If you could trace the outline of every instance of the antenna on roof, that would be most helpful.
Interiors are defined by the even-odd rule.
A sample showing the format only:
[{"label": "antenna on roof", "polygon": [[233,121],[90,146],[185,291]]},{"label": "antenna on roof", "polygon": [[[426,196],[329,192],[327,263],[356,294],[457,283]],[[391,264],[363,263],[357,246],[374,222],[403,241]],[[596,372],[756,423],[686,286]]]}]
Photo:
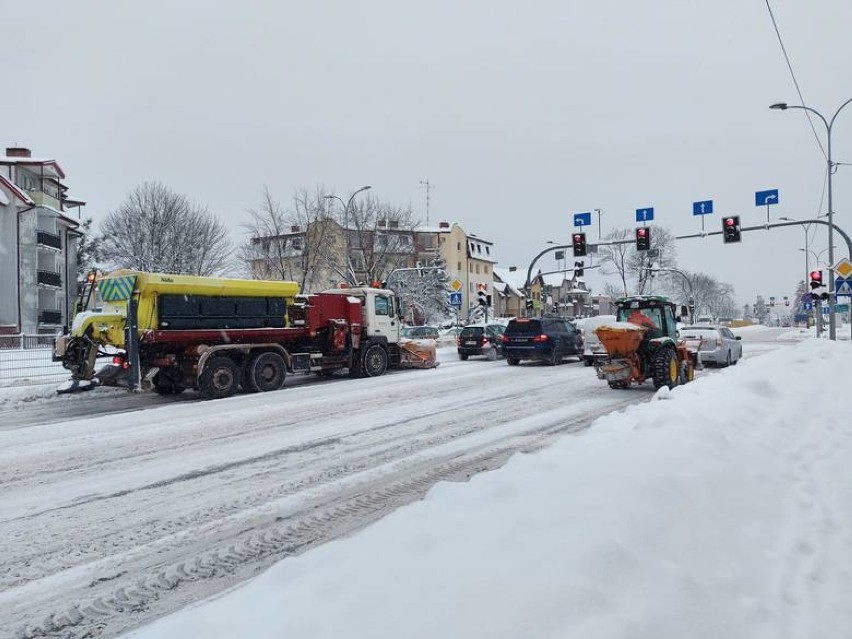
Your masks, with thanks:
[{"label": "antenna on roof", "polygon": [[430,193],[431,189],[435,188],[434,185],[430,184],[429,180],[427,177],[425,180],[421,180],[420,183],[425,189],[426,193],[426,226],[429,227],[429,219],[430,197]]}]

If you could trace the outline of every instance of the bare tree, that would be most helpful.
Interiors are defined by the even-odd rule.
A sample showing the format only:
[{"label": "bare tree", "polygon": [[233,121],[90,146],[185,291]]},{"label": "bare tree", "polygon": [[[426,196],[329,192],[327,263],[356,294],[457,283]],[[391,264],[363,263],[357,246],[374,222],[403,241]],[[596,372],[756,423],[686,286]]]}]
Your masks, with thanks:
[{"label": "bare tree", "polygon": [[715,317],[734,317],[738,310],[733,286],[704,273],[691,273],[684,271],[688,281],[681,277],[675,276],[671,278],[669,291],[672,296],[683,301],[693,297],[697,315],[707,315]]},{"label": "bare tree", "polygon": [[415,252],[414,231],[417,223],[410,208],[404,208],[370,197],[351,203],[348,211],[335,210],[335,218],[346,234],[344,250],[326,253],[327,266],[344,280],[353,284],[383,281],[393,269],[413,265]]},{"label": "bare tree", "polygon": [[636,281],[635,292],[640,295],[645,294],[655,274],[651,267],[671,268],[677,265],[675,242],[674,236],[667,230],[661,227],[653,227],[651,234],[650,251],[637,251],[633,243],[628,251],[627,264],[628,271]]},{"label": "bare tree", "polygon": [[615,229],[606,236],[606,240],[620,242],[616,244],[603,246],[599,249],[603,266],[602,273],[606,275],[616,275],[620,281],[624,296],[630,293],[629,281],[634,281],[633,293],[644,294],[655,274],[650,270],[652,266],[671,267],[676,264],[676,253],[674,236],[664,228],[654,227],[651,234],[650,251],[637,251],[633,242],[634,230],[630,228]]},{"label": "bare tree", "polygon": [[185,195],[175,192],[158,182],[145,182],[132,190],[116,210],[110,212],[100,225],[101,236],[100,255],[107,264],[119,268],[129,268],[141,271],[199,275],[212,275],[221,272],[229,262],[230,246],[226,229],[222,222],[205,207],[190,201]]},{"label": "bare tree", "polygon": [[[608,241],[622,241],[622,243],[600,247],[601,262],[603,266],[602,273],[608,276],[616,275],[621,283],[621,294],[626,296],[628,292],[629,259],[631,246],[627,241],[632,235],[631,230],[622,228],[611,231],[604,239]],[[616,293],[611,290],[609,294]]]},{"label": "bare tree", "polygon": [[291,208],[285,210],[265,186],[260,203],[256,208],[249,210],[252,220],[245,227],[248,231],[248,238],[240,248],[240,259],[248,268],[252,276],[261,279],[269,279],[297,281],[304,292],[327,287],[330,278],[322,270],[327,261],[327,254],[336,251],[334,222],[329,218],[328,200],[323,197],[324,189],[318,186],[314,191],[303,188],[296,190],[293,196]]}]

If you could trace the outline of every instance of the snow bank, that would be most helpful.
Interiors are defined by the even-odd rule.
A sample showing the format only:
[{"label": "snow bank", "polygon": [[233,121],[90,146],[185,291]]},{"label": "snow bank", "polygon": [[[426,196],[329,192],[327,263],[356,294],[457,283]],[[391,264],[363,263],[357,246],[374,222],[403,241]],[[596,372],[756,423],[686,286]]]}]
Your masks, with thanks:
[{"label": "snow bank", "polygon": [[852,461],[852,437],[847,404],[849,345],[807,340],[654,397],[658,399],[600,419],[586,435],[566,437],[538,455],[517,455],[500,471],[476,475],[468,484],[438,484],[422,502],[403,508],[360,533],[284,561],[243,586],[132,633],[136,639],[253,637],[488,638],[703,638],[852,637]]}]

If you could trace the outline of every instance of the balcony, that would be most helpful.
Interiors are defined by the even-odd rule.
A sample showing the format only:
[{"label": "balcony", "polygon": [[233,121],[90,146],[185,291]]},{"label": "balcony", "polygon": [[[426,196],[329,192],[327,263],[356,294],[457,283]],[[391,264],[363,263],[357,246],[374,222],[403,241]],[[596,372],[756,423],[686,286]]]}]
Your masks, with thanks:
[{"label": "balcony", "polygon": [[62,288],[62,279],[60,273],[52,271],[39,270],[37,273],[37,283],[40,285]]},{"label": "balcony", "polygon": [[38,230],[37,233],[37,245],[44,247],[61,250],[62,248],[61,236],[45,231]]},{"label": "balcony", "polygon": [[39,312],[38,319],[39,324],[50,325],[62,325],[62,312],[55,310],[43,310]]}]

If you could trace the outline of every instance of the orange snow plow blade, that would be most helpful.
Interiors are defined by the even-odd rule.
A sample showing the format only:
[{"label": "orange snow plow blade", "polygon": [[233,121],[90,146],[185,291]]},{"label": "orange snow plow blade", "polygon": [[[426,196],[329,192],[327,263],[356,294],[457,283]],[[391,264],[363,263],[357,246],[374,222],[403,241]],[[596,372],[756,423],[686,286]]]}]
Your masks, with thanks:
[{"label": "orange snow plow blade", "polygon": [[434,340],[407,340],[399,342],[400,356],[400,367],[405,368],[433,368],[438,366],[436,352],[436,348]]}]

